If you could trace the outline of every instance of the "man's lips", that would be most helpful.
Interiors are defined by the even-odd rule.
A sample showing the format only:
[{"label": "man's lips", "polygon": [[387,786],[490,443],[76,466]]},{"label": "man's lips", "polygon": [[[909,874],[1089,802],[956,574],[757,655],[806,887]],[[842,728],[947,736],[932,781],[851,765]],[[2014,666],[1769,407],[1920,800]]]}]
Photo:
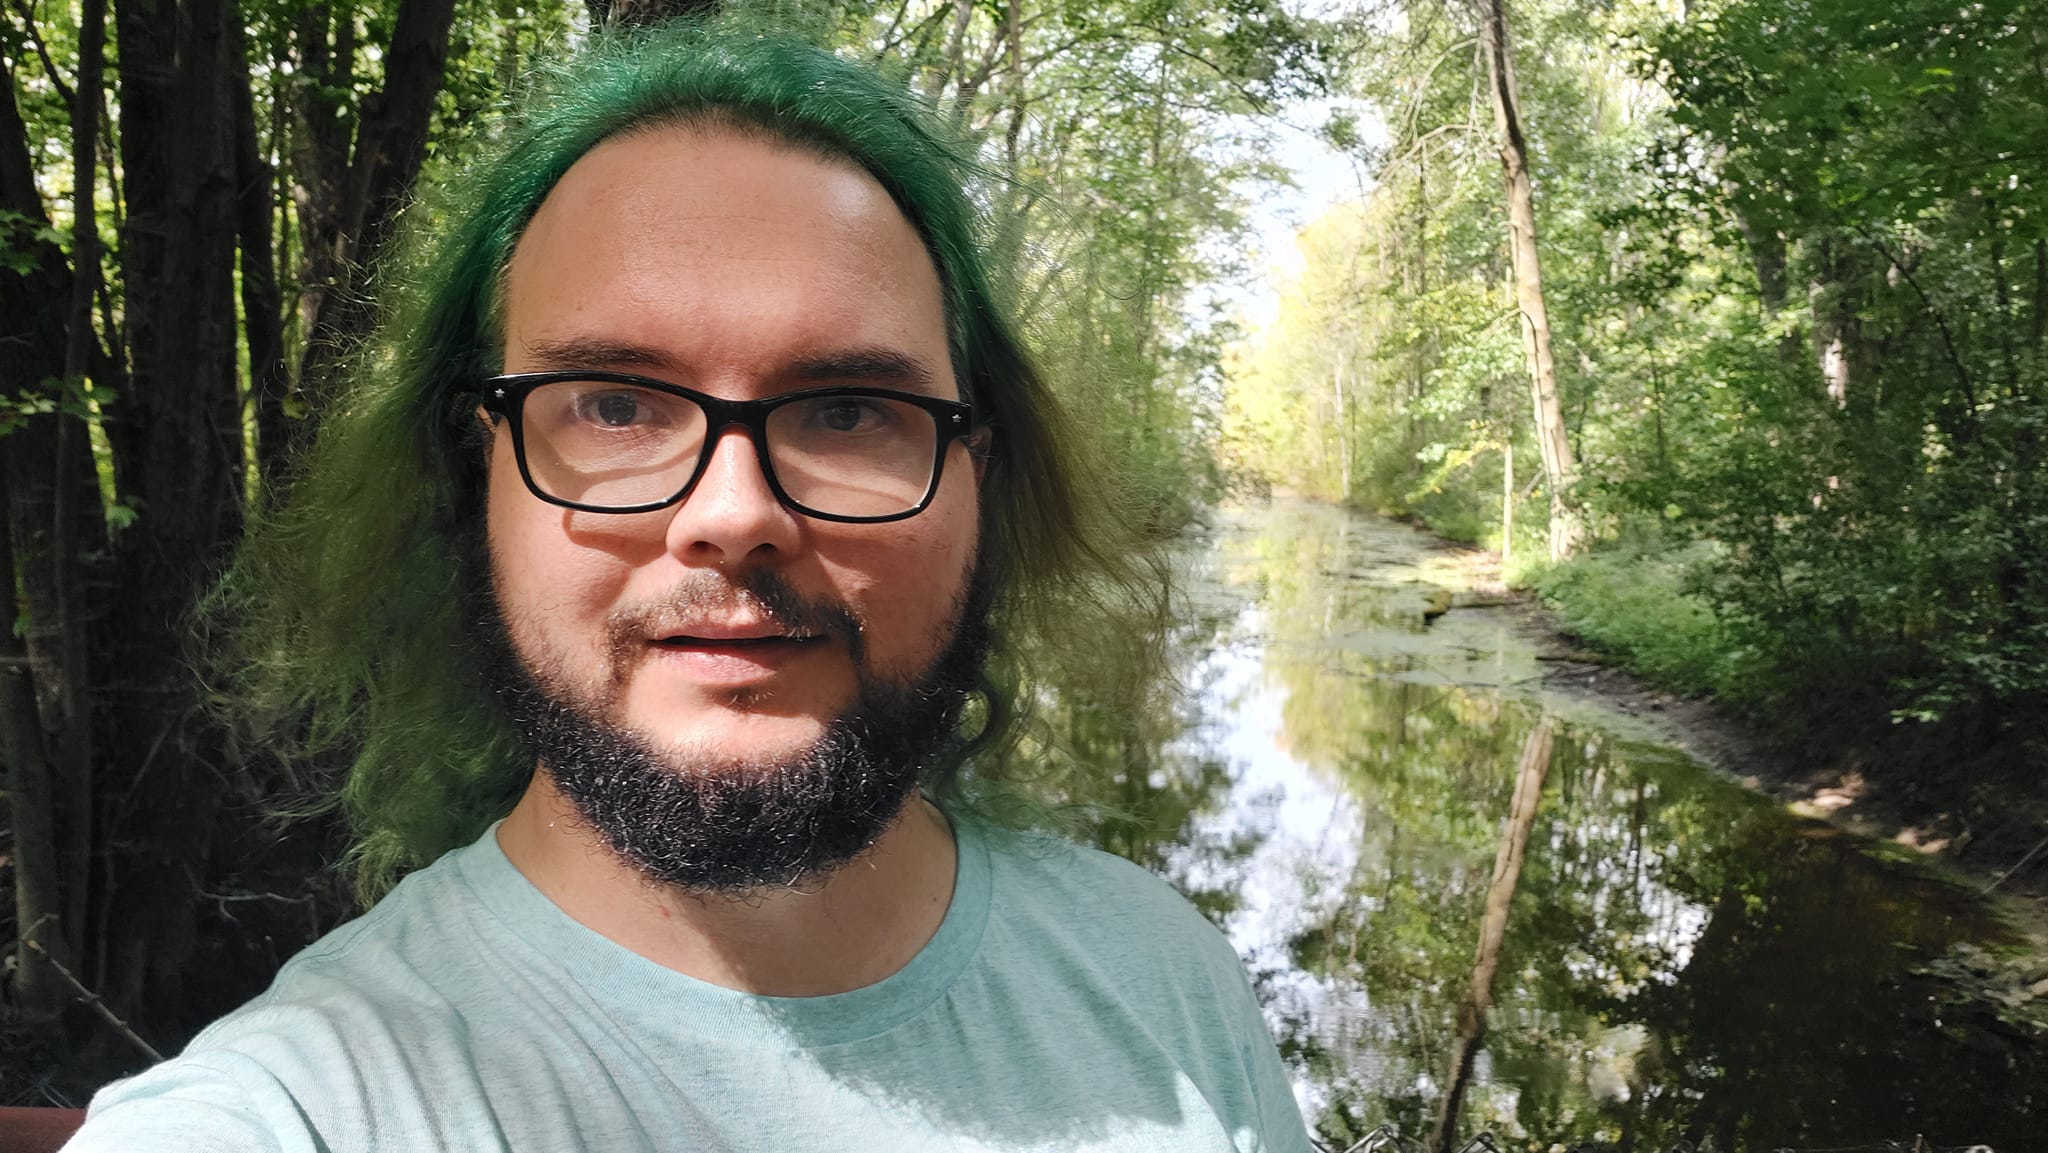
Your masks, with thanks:
[{"label": "man's lips", "polygon": [[736,688],[772,678],[820,647],[828,639],[822,635],[777,633],[766,635],[713,635],[677,634],[651,639],[647,645],[657,667],[669,669],[704,687]]},{"label": "man's lips", "polygon": [[766,635],[709,635],[681,634],[654,639],[649,642],[657,647],[679,649],[701,649],[724,648],[744,649],[806,645],[825,640],[823,636],[808,634],[777,634]]}]

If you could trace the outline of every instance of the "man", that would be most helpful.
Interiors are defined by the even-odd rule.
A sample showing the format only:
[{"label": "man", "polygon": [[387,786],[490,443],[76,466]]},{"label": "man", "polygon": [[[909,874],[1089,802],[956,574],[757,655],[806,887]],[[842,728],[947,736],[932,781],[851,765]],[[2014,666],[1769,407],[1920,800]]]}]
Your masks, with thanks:
[{"label": "man", "polygon": [[814,49],[694,24],[590,51],[478,172],[386,324],[398,340],[331,417],[284,513],[257,530],[222,594],[240,620],[245,686],[315,747],[346,747],[354,761],[344,796],[362,839],[355,863],[371,895],[420,864],[369,912],[294,958],[267,993],[206,1031],[179,1058],[101,1092],[73,1148],[89,1150],[1305,1150],[1308,1140],[1239,963],[1219,934],[1159,881],[1120,860],[989,826],[958,800],[961,764],[1001,738],[1005,704],[982,673],[998,619],[1018,619],[1021,597],[1080,579],[1092,523],[1077,509],[1054,406],[1009,332],[977,258],[960,166],[913,103],[871,73]]}]

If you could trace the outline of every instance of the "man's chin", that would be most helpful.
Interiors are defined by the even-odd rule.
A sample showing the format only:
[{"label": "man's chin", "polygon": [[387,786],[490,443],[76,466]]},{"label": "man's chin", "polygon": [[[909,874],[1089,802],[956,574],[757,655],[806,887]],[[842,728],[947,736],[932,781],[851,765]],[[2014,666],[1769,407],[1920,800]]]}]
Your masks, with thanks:
[{"label": "man's chin", "polygon": [[757,773],[805,759],[826,739],[832,722],[812,716],[710,708],[698,710],[677,710],[645,722],[628,716],[624,724],[652,753],[654,760],[677,773]]},{"label": "man's chin", "polygon": [[701,738],[683,747],[663,748],[622,727],[591,723],[571,709],[557,708],[544,724],[527,732],[558,792],[570,801],[582,820],[619,858],[656,883],[695,892],[732,894],[800,884],[852,862],[892,826],[920,783],[933,748],[908,746],[887,725],[844,719],[827,726],[821,737],[777,757],[754,745],[745,757],[717,756]]}]

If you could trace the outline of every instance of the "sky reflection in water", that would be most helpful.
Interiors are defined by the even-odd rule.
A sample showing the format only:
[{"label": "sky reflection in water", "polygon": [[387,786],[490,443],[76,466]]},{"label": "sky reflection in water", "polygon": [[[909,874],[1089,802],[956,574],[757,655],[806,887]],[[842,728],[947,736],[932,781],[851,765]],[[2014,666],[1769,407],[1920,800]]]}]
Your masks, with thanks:
[{"label": "sky reflection in water", "polygon": [[[1176,735],[1125,797],[1171,799],[1150,824],[1171,842],[1109,844],[1159,867],[1222,920],[1253,971],[1297,1078],[1297,1091],[1326,1143],[1340,1149],[1384,1121],[1417,1138],[1430,1132],[1455,1084],[1457,1134],[1489,1130],[1518,1144],[1597,1140],[1661,1150],[1683,1138],[1725,1149],[1834,1146],[1926,1136],[1936,1144],[1988,1143],[2003,1151],[2032,1147],[2048,1100],[2048,1064],[1980,1013],[1947,1003],[1946,988],[1910,970],[1958,942],[1999,939],[1987,911],[1919,871],[1881,860],[1825,825],[1803,822],[1645,736],[1623,713],[1543,696],[1534,651],[1499,614],[1456,609],[1430,627],[1421,618],[1443,558],[1409,528],[1307,504],[1280,502],[1228,511],[1184,559],[1194,619],[1181,645],[1190,693]],[[1542,780],[1511,894],[1495,878],[1520,772]],[[1489,889],[1507,911],[1485,1014],[1474,1014],[1474,973]]]}]

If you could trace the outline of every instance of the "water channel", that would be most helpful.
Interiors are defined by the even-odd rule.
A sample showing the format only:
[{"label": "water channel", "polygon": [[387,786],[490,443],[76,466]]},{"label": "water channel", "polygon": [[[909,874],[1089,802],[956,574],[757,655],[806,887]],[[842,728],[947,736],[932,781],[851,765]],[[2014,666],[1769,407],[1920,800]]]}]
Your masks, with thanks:
[{"label": "water channel", "polygon": [[1822,823],[1802,820],[1665,744],[1619,710],[1547,692],[1536,644],[1501,610],[1455,609],[1426,624],[1424,609],[1442,602],[1447,554],[1428,537],[1404,526],[1317,505],[1279,501],[1224,509],[1190,543],[1183,563],[1194,622],[1183,642],[1184,716],[1137,791],[1163,810],[1150,827],[1178,830],[1160,843],[1114,846],[1150,859],[1222,922],[1248,963],[1320,1141],[1339,1150],[1386,1122],[1417,1139],[1444,1125],[1461,1138],[1489,1130],[1509,1149],[1600,1141],[1625,1148],[1820,1149],[1926,1138],[1934,1145],[1988,1144],[2001,1153],[2040,1147],[2048,1105],[2048,1053],[1962,1003],[1926,966],[1968,944],[1996,947],[2009,936],[1990,910],[1950,883]]}]

